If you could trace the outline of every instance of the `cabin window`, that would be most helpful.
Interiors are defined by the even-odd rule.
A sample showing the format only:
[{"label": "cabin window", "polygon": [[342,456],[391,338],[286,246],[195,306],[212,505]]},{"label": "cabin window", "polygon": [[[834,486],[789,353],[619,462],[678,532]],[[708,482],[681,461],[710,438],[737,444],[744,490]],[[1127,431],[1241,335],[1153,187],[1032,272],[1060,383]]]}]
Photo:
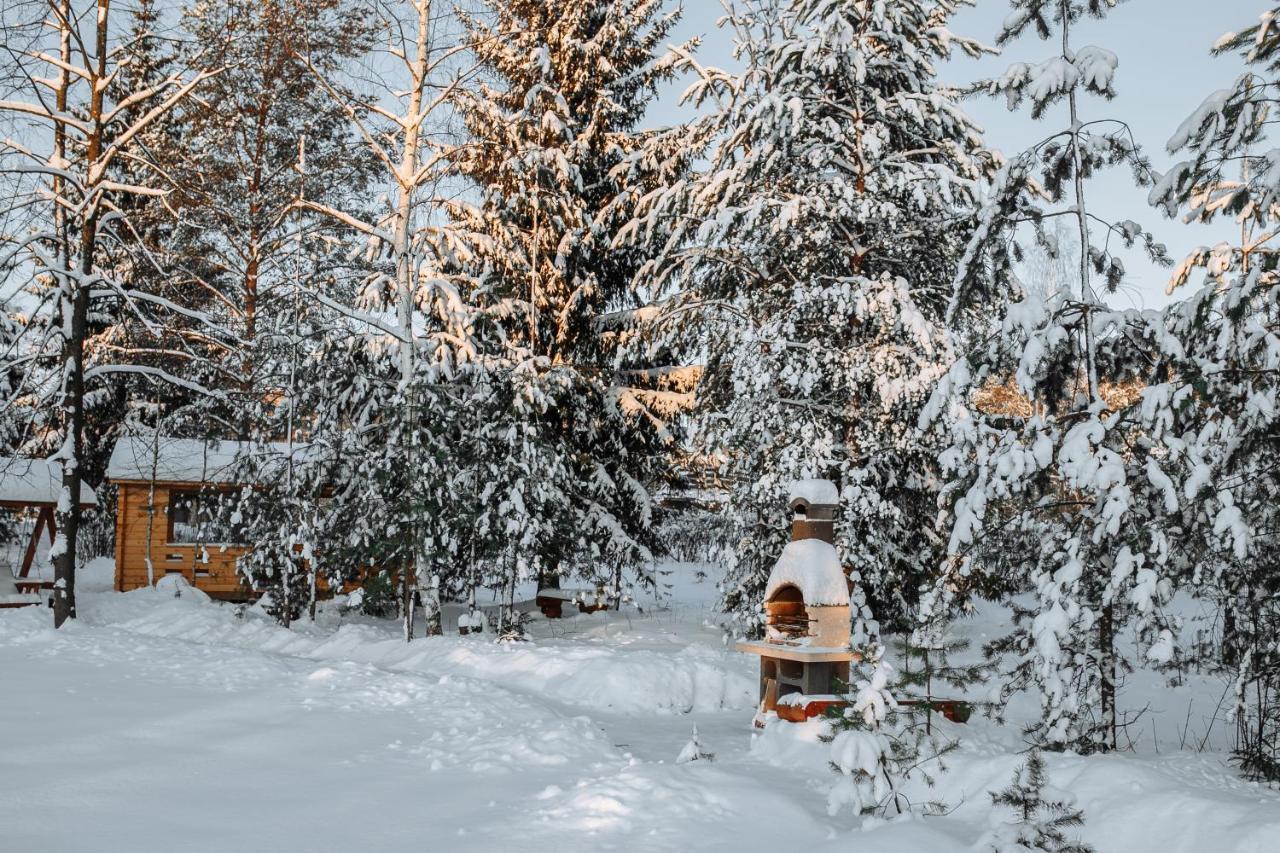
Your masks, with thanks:
[{"label": "cabin window", "polygon": [[239,490],[202,491],[192,490],[170,490],[167,511],[167,542],[178,544],[206,543],[211,544],[244,544],[246,539],[245,531],[238,512]]}]

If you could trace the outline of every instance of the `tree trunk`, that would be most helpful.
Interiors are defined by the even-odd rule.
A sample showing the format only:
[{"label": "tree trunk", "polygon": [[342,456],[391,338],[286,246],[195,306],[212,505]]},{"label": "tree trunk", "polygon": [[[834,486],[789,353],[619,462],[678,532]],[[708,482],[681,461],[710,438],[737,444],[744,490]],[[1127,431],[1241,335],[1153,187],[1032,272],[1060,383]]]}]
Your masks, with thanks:
[{"label": "tree trunk", "polygon": [[[69,301],[67,323],[69,335],[64,345],[65,389],[63,405],[67,433],[62,449],[62,493],[56,516],[58,531],[53,550],[55,585],[53,593],[54,628],[60,627],[67,619],[76,617],[75,592],[76,547],[81,516],[80,461],[83,457],[84,405],[84,343],[87,323],[88,289],[78,282],[73,285]],[[90,254],[82,257],[81,271],[86,274]],[[92,238],[86,241],[92,251]]]},{"label": "tree trunk", "polygon": [[1226,600],[1222,606],[1223,622],[1220,658],[1224,667],[1234,668],[1240,663],[1240,634],[1233,600]]},{"label": "tree trunk", "polygon": [[414,637],[414,586],[412,580],[415,571],[412,565],[407,565],[402,568],[401,575],[402,590],[401,601],[404,637],[406,642],[410,642]]},{"label": "tree trunk", "polygon": [[1102,607],[1098,625],[1100,681],[1100,697],[1102,724],[1103,746],[1104,751],[1116,750],[1117,744],[1116,703],[1116,658],[1114,644],[1114,605],[1108,604]]},{"label": "tree trunk", "polygon": [[[75,580],[77,542],[81,516],[81,462],[83,458],[85,345],[90,290],[94,265],[101,199],[98,182],[104,179],[98,166],[104,147],[104,87],[99,82],[107,79],[109,0],[99,0],[96,20],[95,65],[87,119],[92,124],[85,140],[85,202],[87,206],[80,226],[78,275],[74,282],[67,275],[60,284],[68,296],[64,297],[63,400],[66,433],[62,450],[62,490],[57,513],[58,536],[53,547],[55,583],[53,609],[55,628],[76,617]],[[63,43],[67,44],[68,32],[72,24],[68,16],[58,23],[64,28]],[[70,4],[63,3],[64,15]]]}]

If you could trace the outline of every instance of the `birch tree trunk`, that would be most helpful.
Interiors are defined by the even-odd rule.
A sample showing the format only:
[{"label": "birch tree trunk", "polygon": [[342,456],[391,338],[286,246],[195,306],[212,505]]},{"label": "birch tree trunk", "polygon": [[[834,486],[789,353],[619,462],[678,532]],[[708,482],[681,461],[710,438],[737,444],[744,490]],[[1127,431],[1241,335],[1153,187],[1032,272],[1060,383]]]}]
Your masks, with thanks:
[{"label": "birch tree trunk", "polygon": [[[163,368],[137,363],[114,363],[106,356],[89,368],[90,313],[96,324],[108,321],[122,306],[159,340],[164,326],[152,320],[153,308],[184,310],[162,297],[125,286],[110,275],[99,255],[104,229],[111,229],[111,240],[117,245],[137,236],[118,200],[122,196],[162,196],[165,191],[129,182],[112,171],[126,146],[213,72],[201,72],[188,81],[176,74],[108,99],[108,91],[129,58],[128,47],[112,43],[110,0],[85,1],[83,9],[73,0],[49,0],[45,26],[58,48],[34,48],[15,55],[26,80],[14,99],[0,101],[0,115],[26,126],[15,136],[32,140],[30,146],[6,137],[0,146],[26,162],[28,171],[46,181],[40,192],[46,203],[48,230],[22,234],[3,233],[6,262],[33,272],[29,290],[38,295],[51,289],[56,295],[36,309],[29,323],[44,324],[53,354],[42,350],[24,361],[33,370],[45,370],[40,359],[52,355],[56,394],[44,404],[61,416],[62,439],[54,458],[61,463],[61,487],[55,514],[57,532],[50,554],[54,567],[53,613],[55,628],[76,616],[75,586],[85,453],[86,391],[91,380],[112,375],[141,374],[184,382]],[[51,377],[39,373],[26,380],[34,387]],[[213,327],[212,321],[193,312],[185,312]],[[138,117],[124,121],[129,109]]]}]

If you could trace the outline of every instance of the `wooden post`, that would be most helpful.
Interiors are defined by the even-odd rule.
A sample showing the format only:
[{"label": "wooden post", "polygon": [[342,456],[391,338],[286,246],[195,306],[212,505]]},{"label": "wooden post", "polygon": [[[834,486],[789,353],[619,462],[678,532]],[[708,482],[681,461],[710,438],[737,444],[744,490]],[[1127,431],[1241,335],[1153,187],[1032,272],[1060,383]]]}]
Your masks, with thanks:
[{"label": "wooden post", "polygon": [[36,517],[36,529],[31,531],[31,542],[27,542],[27,552],[22,557],[22,569],[17,570],[19,578],[24,578],[31,573],[31,567],[36,561],[36,549],[40,544],[40,534],[45,528],[49,529],[49,544],[54,544],[54,538],[58,533],[58,526],[54,522],[54,510],[50,507],[42,506]]},{"label": "wooden post", "polygon": [[[42,507],[39,511],[32,535],[25,552],[18,578],[27,578],[33,564],[39,540],[51,510],[47,507]],[[50,535],[52,540],[53,533],[51,529]]]}]

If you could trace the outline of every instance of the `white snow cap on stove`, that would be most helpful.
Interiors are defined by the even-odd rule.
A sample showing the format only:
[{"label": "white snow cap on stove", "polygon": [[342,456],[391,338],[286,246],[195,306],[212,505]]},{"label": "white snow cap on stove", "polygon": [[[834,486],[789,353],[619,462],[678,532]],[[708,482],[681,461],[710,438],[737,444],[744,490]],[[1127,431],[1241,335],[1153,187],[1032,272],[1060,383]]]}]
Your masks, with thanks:
[{"label": "white snow cap on stove", "polygon": [[839,501],[839,495],[836,486],[832,481],[824,479],[805,479],[793,481],[790,486],[790,496],[789,501],[802,500],[811,505],[836,505]]},{"label": "white snow cap on stove", "polygon": [[771,599],[780,588],[790,585],[798,588],[806,605],[817,606],[846,606],[850,603],[848,587],[837,552],[831,544],[817,539],[805,539],[788,543],[771,572],[765,592],[766,600]]}]

